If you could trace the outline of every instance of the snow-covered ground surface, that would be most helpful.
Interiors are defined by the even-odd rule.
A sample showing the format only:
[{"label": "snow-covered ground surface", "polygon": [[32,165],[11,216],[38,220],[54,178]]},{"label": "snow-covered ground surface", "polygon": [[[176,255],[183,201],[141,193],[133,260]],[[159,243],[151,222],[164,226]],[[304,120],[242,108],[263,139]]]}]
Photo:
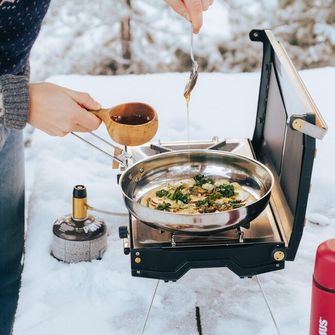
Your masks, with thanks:
[{"label": "snow-covered ground surface", "polygon": [[[102,261],[69,265],[57,261],[50,256],[53,223],[56,218],[71,211],[71,199],[72,187],[76,184],[85,184],[88,189],[89,203],[99,208],[120,211],[125,210],[110,160],[70,135],[63,138],[54,138],[36,130],[31,148],[27,149],[28,221],[25,266],[14,335],[98,334],[103,335],[139,334],[157,281],[130,277],[130,257],[123,255],[122,244],[117,232],[118,226],[128,223],[126,218],[104,216],[110,231],[108,249]],[[318,151],[313,178],[308,217],[319,225],[308,223],[295,261],[286,263],[286,269],[259,276],[282,334],[289,335],[304,335],[308,333],[311,283],[315,250],[319,242],[335,236],[335,164],[334,155],[335,139],[332,127],[335,122],[334,103],[335,67],[302,72],[302,76],[311,94],[330,127],[330,131],[322,142],[318,142]],[[241,279],[225,268],[191,270],[176,283],[160,283],[144,334],[197,334],[195,318],[195,306],[200,306],[203,334],[271,335],[276,333],[273,322],[267,309],[256,279]],[[210,139],[214,134],[223,137],[250,137],[253,131],[257,102],[259,82],[259,73],[247,74],[201,74],[191,102],[191,139]],[[188,74],[154,75],[109,77],[69,76],[54,77],[49,81],[78,90],[87,91],[105,106],[110,106],[127,101],[144,101],[155,107],[159,113],[160,125],[156,139],[169,140],[185,140],[186,113],[182,93]],[[106,135],[105,129],[102,125],[98,133]]]}]

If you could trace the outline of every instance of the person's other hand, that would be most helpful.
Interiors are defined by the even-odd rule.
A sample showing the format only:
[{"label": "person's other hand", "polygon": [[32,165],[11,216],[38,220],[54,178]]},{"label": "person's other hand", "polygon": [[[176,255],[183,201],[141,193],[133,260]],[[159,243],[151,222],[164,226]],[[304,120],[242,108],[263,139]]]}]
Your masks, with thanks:
[{"label": "person's other hand", "polygon": [[164,0],[170,6],[179,14],[187,19],[187,20],[192,22],[193,30],[194,34],[199,32],[203,22],[203,11],[206,11],[213,2],[215,0]]},{"label": "person's other hand", "polygon": [[38,83],[36,84],[30,84],[29,88],[30,102],[28,118],[28,123],[37,128],[51,135],[58,136],[63,136],[72,131],[83,132],[96,130],[102,121],[87,110],[97,110],[101,108],[100,104],[95,101],[89,94],[72,90],[50,83]]}]

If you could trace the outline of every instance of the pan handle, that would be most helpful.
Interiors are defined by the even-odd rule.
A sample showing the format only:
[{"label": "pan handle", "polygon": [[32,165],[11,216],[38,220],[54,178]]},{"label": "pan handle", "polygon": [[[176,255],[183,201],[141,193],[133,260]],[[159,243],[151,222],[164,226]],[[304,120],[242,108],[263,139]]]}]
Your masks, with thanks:
[{"label": "pan handle", "polygon": [[121,148],[107,141],[101,137],[97,135],[92,132],[89,132],[90,134],[99,140],[112,147],[115,149],[117,149],[121,150],[121,154],[118,156],[113,155],[102,149],[97,146],[91,142],[80,136],[77,133],[71,132],[71,134],[79,139],[92,147],[108,156],[110,158],[119,163],[121,166],[126,168],[127,166],[128,158],[129,160],[132,156]]}]

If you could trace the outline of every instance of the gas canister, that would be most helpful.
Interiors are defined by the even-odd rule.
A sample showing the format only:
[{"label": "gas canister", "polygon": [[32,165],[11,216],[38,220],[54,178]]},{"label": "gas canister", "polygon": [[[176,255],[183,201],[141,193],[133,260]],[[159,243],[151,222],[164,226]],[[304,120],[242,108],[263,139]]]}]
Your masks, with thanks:
[{"label": "gas canister", "polygon": [[311,313],[310,324],[310,335],[335,335],[335,239],[331,239],[320,244],[317,250],[316,255],[312,289]]},{"label": "gas canister", "polygon": [[72,214],[68,214],[57,219],[53,226],[53,237],[51,255],[57,259],[69,263],[74,263],[84,261],[90,261],[96,259],[101,259],[107,247],[107,227],[104,221],[94,216],[87,213],[89,207],[87,203],[87,194],[86,187],[82,185],[76,185],[73,190],[73,196],[72,201],[73,205]]}]

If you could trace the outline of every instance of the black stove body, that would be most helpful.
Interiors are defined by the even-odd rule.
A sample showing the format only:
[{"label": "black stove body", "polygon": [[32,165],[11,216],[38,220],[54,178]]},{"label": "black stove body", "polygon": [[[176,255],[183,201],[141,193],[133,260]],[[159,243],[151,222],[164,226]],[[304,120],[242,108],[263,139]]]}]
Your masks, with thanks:
[{"label": "black stove body", "polygon": [[[221,141],[215,137],[210,141],[192,142],[191,148],[205,148],[228,151],[252,157],[260,161],[270,168],[275,178],[275,182],[269,205],[256,219],[242,227],[213,235],[201,236],[175,234],[150,227],[130,215],[128,226],[120,227],[119,232],[122,239],[125,253],[130,254],[132,276],[154,278],[166,281],[175,281],[193,268],[227,267],[240,277],[250,277],[258,274],[285,268],[285,262],[294,260],[304,229],[306,209],[315,152],[315,139],[323,137],[327,129],[321,116],[282,46],[269,30],[252,30],[250,34],[251,41],[263,42],[263,60],[258,105],[253,139],[228,139]],[[135,160],[168,150],[178,150],[187,148],[189,143],[173,142],[141,147],[132,152]]]}]

